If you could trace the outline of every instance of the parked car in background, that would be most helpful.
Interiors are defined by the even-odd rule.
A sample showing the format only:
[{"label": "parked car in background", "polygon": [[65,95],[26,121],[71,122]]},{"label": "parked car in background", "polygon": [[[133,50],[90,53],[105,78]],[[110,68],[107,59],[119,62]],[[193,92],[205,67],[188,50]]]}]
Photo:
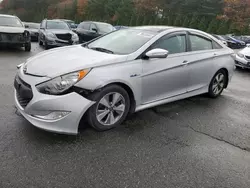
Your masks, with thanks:
[{"label": "parked car in background", "polygon": [[50,20],[44,19],[46,20],[43,20],[40,26],[39,33],[38,42],[39,40],[39,45],[44,45],[45,49],[49,49],[51,47],[57,47],[69,45],[78,44],[79,42],[79,40],[78,35],[71,30],[68,24],[63,21],[57,20]]},{"label": "parked car in background", "polygon": [[235,63],[237,67],[250,69],[250,45],[246,45],[248,46],[246,47],[242,50],[237,53],[236,55],[236,59]]},{"label": "parked car in background", "polygon": [[240,45],[238,46],[241,48],[242,48],[246,46],[246,43],[243,41],[237,39],[233,36],[228,36],[230,39]]},{"label": "parked car in background", "polygon": [[247,44],[250,44],[250,36],[235,36],[233,37],[239,40],[243,41]]},{"label": "parked car in background", "polygon": [[63,21],[67,23],[71,29],[76,29],[77,28],[77,24],[75,24],[75,22],[71,20],[63,19],[53,19],[56,20]]},{"label": "parked car in background", "polygon": [[39,23],[23,22],[25,26],[30,33],[31,39],[33,41],[38,41],[38,38],[40,25]]},{"label": "parked car in background", "polygon": [[31,50],[31,40],[29,31],[27,30],[19,18],[15,16],[0,14],[0,45],[3,46],[4,46],[24,47],[26,52]]},{"label": "parked car in background", "polygon": [[15,104],[22,115],[36,127],[50,131],[67,134],[77,134],[79,125],[84,117],[92,127],[99,131],[104,131],[116,127],[124,121],[128,114],[174,101],[205,93],[214,98],[218,97],[228,85],[233,75],[235,63],[233,57],[234,51],[228,48],[215,38],[204,32],[192,29],[158,26],[146,26],[120,30],[107,34],[97,39],[81,45],[70,46],[39,54],[20,65],[15,80]]},{"label": "parked car in background", "polygon": [[221,35],[221,37],[222,37],[227,41],[228,47],[229,47],[233,49],[237,49],[242,47],[241,43],[235,41],[230,38],[229,36],[225,35]]},{"label": "parked car in background", "polygon": [[121,26],[117,25],[113,27],[117,30],[124,29],[128,29],[130,27],[126,26]]},{"label": "parked car in background", "polygon": [[227,46],[228,46],[228,44],[227,40],[222,37],[223,36],[213,34],[213,36],[219,40],[224,44]]},{"label": "parked car in background", "polygon": [[98,37],[102,35],[106,34],[115,30],[115,28],[111,25],[107,23],[99,22],[85,21],[81,23],[77,26],[76,33],[78,34],[80,43],[86,42]]}]

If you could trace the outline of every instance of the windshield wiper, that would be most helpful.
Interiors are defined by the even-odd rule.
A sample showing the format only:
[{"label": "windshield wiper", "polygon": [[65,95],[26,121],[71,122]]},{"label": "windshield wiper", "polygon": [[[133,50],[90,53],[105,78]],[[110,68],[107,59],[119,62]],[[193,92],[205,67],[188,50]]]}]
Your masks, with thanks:
[{"label": "windshield wiper", "polygon": [[104,48],[98,47],[92,47],[94,48],[90,48],[90,49],[98,51],[107,53],[114,54],[114,52],[110,50]]}]

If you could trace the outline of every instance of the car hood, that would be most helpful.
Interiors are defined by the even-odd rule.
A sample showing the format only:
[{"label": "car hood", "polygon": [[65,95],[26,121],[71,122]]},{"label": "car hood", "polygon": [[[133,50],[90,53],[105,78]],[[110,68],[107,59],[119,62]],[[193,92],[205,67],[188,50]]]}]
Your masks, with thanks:
[{"label": "car hood", "polygon": [[236,42],[232,40],[226,39],[227,42],[236,44]]},{"label": "car hood", "polygon": [[38,29],[28,29],[28,31],[33,32],[38,32]]},{"label": "car hood", "polygon": [[54,29],[50,29],[46,31],[51,32],[55,34],[63,34],[72,33],[70,34],[74,33],[74,32],[70,30],[66,30]]},{"label": "car hood", "polygon": [[250,56],[250,47],[245,47],[244,49],[239,52],[240,53],[247,56]]},{"label": "car hood", "polygon": [[127,60],[127,55],[119,55],[109,54],[102,52],[100,52],[85,48],[80,45],[75,45],[73,46],[63,47],[43,52],[27,60],[26,65],[27,69],[26,74],[32,74],[30,75],[49,77],[53,78],[58,76],[83,69],[91,68],[122,62]]},{"label": "car hood", "polygon": [[244,43],[244,42],[237,39],[232,39],[232,41],[239,43]]},{"label": "car hood", "polygon": [[25,29],[24,27],[14,27],[4,26],[0,26],[0,32],[3,33],[24,33]]}]

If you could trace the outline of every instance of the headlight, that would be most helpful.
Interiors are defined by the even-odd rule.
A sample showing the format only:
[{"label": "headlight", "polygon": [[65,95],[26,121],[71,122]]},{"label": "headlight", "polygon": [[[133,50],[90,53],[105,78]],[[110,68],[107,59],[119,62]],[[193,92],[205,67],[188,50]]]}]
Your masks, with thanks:
[{"label": "headlight", "polygon": [[73,34],[72,37],[73,40],[78,40],[79,38],[77,34]]},{"label": "headlight", "polygon": [[237,55],[241,58],[244,58],[244,55],[243,54],[239,52]]},{"label": "headlight", "polygon": [[61,76],[55,78],[51,80],[44,83],[40,84],[36,86],[39,92],[46,94],[56,95],[64,92],[70,88],[83,78],[89,73],[90,69],[85,69],[87,70],[83,70],[75,72]]},{"label": "headlight", "polygon": [[51,38],[56,38],[55,34],[54,34],[50,32],[49,33],[48,31],[47,36]]}]

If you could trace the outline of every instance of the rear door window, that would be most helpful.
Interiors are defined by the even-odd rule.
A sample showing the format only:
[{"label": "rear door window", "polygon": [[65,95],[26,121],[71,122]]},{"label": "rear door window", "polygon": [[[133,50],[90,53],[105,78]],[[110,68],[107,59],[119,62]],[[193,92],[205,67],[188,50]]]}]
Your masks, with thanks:
[{"label": "rear door window", "polygon": [[213,47],[212,41],[204,37],[196,35],[190,34],[189,37],[190,38],[191,50],[194,51],[210,50],[214,48]]}]

